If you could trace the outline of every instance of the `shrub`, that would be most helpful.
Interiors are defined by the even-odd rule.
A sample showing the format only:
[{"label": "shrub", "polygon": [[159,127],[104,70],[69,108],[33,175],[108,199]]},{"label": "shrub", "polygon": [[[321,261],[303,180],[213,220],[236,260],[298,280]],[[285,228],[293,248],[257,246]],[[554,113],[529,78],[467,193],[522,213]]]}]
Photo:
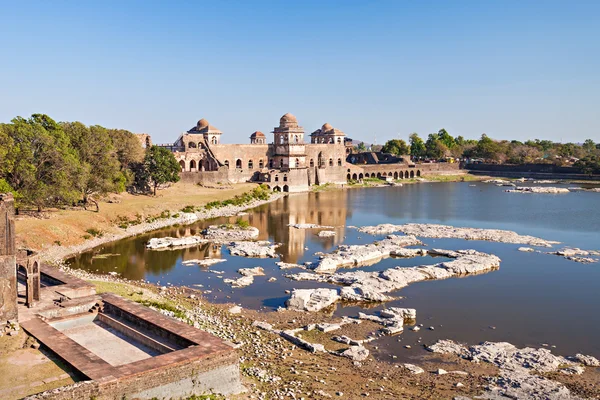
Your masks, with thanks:
[{"label": "shrub", "polygon": [[236,221],[236,225],[241,228],[244,229],[246,229],[250,227],[250,226],[249,222],[241,218],[238,218]]},{"label": "shrub", "polygon": [[102,237],[104,233],[99,230],[94,228],[90,228],[85,231],[90,235],[94,237]]},{"label": "shrub", "polygon": [[186,213],[191,213],[195,211],[195,207],[191,205],[188,205],[181,209],[181,212]]}]

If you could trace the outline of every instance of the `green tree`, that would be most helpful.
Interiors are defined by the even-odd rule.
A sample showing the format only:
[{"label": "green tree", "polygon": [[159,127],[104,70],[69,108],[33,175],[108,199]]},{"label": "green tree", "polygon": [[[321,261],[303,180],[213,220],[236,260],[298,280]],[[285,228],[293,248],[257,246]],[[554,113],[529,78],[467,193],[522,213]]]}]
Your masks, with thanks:
[{"label": "green tree", "polygon": [[438,134],[430,134],[426,143],[425,142],[426,152],[426,157],[433,159],[440,159],[448,155],[448,148],[439,138]]},{"label": "green tree", "polygon": [[147,150],[144,160],[144,168],[153,188],[153,194],[156,195],[156,191],[159,186],[170,182],[174,183],[179,181],[180,177],[179,178],[180,167],[172,152],[165,148],[154,145]]},{"label": "green tree", "polygon": [[394,139],[386,142],[381,150],[385,153],[389,153],[394,154],[400,156],[407,155],[410,153],[410,149],[404,140],[398,139]]},{"label": "green tree", "polygon": [[409,136],[410,150],[410,155],[416,159],[420,158],[425,157],[426,153],[425,143],[423,141],[417,133],[413,133]]},{"label": "green tree", "polygon": [[10,125],[6,124],[3,129],[12,139],[12,147],[6,156],[9,169],[5,174],[6,181],[20,196],[22,202],[37,206],[39,212],[46,206],[63,203],[70,204],[77,198],[77,191],[72,185],[79,167],[77,157],[60,125],[46,115],[40,114],[34,114],[28,120],[17,116]]},{"label": "green tree", "polygon": [[357,151],[362,152],[366,151],[366,144],[365,146],[364,142],[360,142],[357,146],[356,145]]},{"label": "green tree", "polygon": [[442,128],[438,132],[437,136],[439,141],[444,144],[446,148],[450,149],[454,147],[456,145],[456,141],[455,140],[446,130]]},{"label": "green tree", "polygon": [[592,155],[593,156],[588,156],[581,159],[577,161],[574,165],[574,167],[578,168],[581,172],[588,175],[599,174],[600,172],[600,156]]},{"label": "green tree", "polygon": [[582,146],[585,151],[589,153],[594,152],[596,149],[596,145],[592,139],[586,139]]},{"label": "green tree", "polygon": [[94,203],[99,212],[99,204],[95,197],[103,195],[109,192],[120,192],[125,190],[123,175],[111,138],[106,129],[100,126],[92,126],[88,127],[79,122],[61,124],[71,143],[78,155],[79,161],[78,175],[74,183],[81,194],[84,207],[90,202]]}]

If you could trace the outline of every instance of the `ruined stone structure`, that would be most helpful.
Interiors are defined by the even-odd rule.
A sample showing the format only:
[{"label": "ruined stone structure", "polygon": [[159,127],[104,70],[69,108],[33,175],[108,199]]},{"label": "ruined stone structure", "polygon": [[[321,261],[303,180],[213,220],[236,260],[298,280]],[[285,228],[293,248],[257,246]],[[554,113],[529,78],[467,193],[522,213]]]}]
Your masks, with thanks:
[{"label": "ruined stone structure", "polygon": [[14,200],[11,194],[0,194],[0,324],[10,320],[17,320],[17,286],[16,263],[15,234],[14,222],[13,218],[14,214]]},{"label": "ruined stone structure", "polygon": [[206,119],[199,120],[195,126],[181,135],[174,143],[160,146],[168,148],[173,152],[181,167],[181,176],[183,181],[195,183],[222,183],[257,182],[266,184],[274,191],[294,192],[307,190],[309,186],[330,183],[343,184],[351,180],[359,180],[370,177],[397,179],[414,178],[442,168],[436,165],[416,165],[410,162],[409,157],[396,157],[390,154],[372,153],[352,154],[352,142],[343,132],[327,123],[310,134],[310,144],[305,141],[305,132],[294,115],[287,113],[280,118],[279,125],[272,130],[273,141],[269,144],[265,134],[257,130],[250,135],[250,144],[221,144],[221,131],[208,123]]}]

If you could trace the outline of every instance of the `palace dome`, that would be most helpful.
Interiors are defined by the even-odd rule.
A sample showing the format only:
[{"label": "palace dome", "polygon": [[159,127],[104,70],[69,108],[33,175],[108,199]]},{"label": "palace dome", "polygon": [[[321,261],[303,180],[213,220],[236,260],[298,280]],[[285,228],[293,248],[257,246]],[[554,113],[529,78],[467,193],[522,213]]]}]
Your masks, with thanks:
[{"label": "palace dome", "polygon": [[327,132],[333,129],[333,128],[329,123],[325,123],[321,128],[322,133],[323,132]]},{"label": "palace dome", "polygon": [[264,138],[265,136],[262,132],[258,131],[257,131],[253,133],[252,132],[251,138]]},{"label": "palace dome", "polygon": [[285,113],[280,119],[280,123],[297,123],[297,119],[294,115],[290,113]]},{"label": "palace dome", "polygon": [[202,118],[197,123],[197,128],[200,129],[205,128],[209,126],[209,122],[206,119]]}]

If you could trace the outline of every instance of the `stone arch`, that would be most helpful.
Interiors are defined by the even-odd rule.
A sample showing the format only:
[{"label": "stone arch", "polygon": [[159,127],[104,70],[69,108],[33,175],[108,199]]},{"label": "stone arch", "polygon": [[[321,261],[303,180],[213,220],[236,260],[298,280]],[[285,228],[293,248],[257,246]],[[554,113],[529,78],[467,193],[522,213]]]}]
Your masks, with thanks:
[{"label": "stone arch", "polygon": [[329,166],[332,167],[333,167],[333,160],[331,157],[329,160]]},{"label": "stone arch", "polygon": [[179,163],[181,170],[181,172],[184,172],[185,170],[185,162],[184,160],[180,160]]},{"label": "stone arch", "polygon": [[377,178],[381,179],[382,178],[382,174],[381,173],[377,173]]},{"label": "stone arch", "polygon": [[237,159],[236,162],[236,168],[238,169],[242,169],[242,161],[241,159]]},{"label": "stone arch", "polygon": [[414,171],[410,171],[410,178],[414,178]]},{"label": "stone arch", "polygon": [[364,177],[363,173],[360,173],[359,176],[359,180],[362,180]]},{"label": "stone arch", "polygon": [[404,172],[404,176],[407,180],[409,177],[409,172],[407,171]]},{"label": "stone arch", "polygon": [[253,169],[253,160],[248,160],[248,169]]},{"label": "stone arch", "polygon": [[224,163],[225,166],[229,167],[229,161],[227,160],[225,160]]},{"label": "stone arch", "polygon": [[395,180],[398,179],[398,172],[396,172],[398,171],[394,172],[393,177]]},{"label": "stone arch", "polygon": [[314,159],[311,158],[310,160],[310,164],[309,164],[311,168],[314,167]]},{"label": "stone arch", "polygon": [[273,191],[276,192],[281,192],[281,188],[279,186],[275,186],[274,188],[273,186]]},{"label": "stone arch", "polygon": [[284,185],[283,188],[283,192],[289,192],[289,187],[288,185]]},{"label": "stone arch", "polygon": [[416,176],[419,177],[421,176],[421,171],[419,170],[417,170]]},{"label": "stone arch", "polygon": [[264,161],[265,160],[261,159],[259,161],[259,169],[263,169],[264,167]]},{"label": "stone arch", "polygon": [[348,181],[351,180],[351,175],[349,172],[347,175],[347,179]]},{"label": "stone arch", "polygon": [[342,159],[340,158],[338,158],[337,162],[338,166],[342,166]]},{"label": "stone arch", "polygon": [[196,148],[196,143],[193,142],[189,142],[188,144],[188,148]]},{"label": "stone arch", "polygon": [[196,169],[196,164],[195,160],[191,160],[190,163],[190,171],[193,171],[191,170]]},{"label": "stone arch", "polygon": [[277,175],[275,175],[274,180],[276,182],[280,181],[279,180],[279,176]]},{"label": "stone arch", "polygon": [[322,152],[319,152],[318,157],[318,167],[320,168],[324,166],[324,161],[323,157]]},{"label": "stone arch", "polygon": [[357,179],[358,181],[358,177],[356,173],[355,172],[352,176],[352,179],[356,181]]}]

